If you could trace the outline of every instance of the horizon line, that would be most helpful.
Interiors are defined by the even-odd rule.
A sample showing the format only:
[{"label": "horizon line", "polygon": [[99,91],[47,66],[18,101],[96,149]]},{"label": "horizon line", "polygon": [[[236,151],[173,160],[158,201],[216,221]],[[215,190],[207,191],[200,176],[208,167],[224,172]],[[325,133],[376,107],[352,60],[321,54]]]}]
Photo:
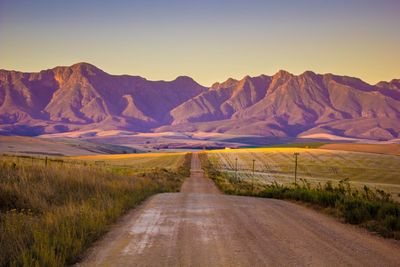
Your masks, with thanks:
[{"label": "horizon line", "polygon": [[246,78],[246,77],[255,78],[262,76],[272,77],[276,75],[281,72],[284,72],[294,76],[299,76],[303,75],[308,72],[310,72],[316,75],[322,75],[320,76],[329,75],[340,77],[345,77],[358,79],[364,83],[371,86],[375,86],[380,83],[384,82],[388,83],[392,82],[396,80],[400,80],[400,78],[393,78],[390,80],[381,80],[373,84],[362,79],[356,76],[351,76],[344,74],[338,74],[330,72],[326,73],[321,73],[311,70],[306,70],[301,73],[297,74],[288,71],[283,69],[278,69],[275,73],[271,75],[263,73],[255,76],[248,75],[244,75],[241,79],[229,77],[222,81],[213,82],[210,86],[206,86],[200,83],[192,77],[188,75],[179,75],[174,78],[170,80],[164,79],[147,79],[146,77],[139,75],[123,73],[124,74],[117,74],[108,72],[101,68],[89,62],[82,61],[69,65],[59,65],[52,67],[35,71],[24,71],[0,68],[0,71],[15,72],[24,73],[28,73],[32,74],[55,69],[58,68],[70,68],[77,65],[89,65],[94,67],[100,70],[109,75],[114,76],[120,76],[139,77],[144,79],[148,81],[157,82],[172,82],[180,78],[189,78],[198,84],[203,87],[210,88],[215,84],[219,83],[220,84],[232,79],[236,81],[240,81]]}]

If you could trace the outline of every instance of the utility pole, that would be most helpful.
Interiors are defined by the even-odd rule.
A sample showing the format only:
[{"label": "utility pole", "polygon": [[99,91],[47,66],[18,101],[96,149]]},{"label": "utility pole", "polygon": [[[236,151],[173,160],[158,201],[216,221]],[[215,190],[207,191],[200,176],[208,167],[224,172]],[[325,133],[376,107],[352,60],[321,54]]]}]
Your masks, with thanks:
[{"label": "utility pole", "polygon": [[297,152],[294,153],[295,159],[295,186],[297,186],[297,171],[298,161],[298,157],[299,153]]},{"label": "utility pole", "polygon": [[255,173],[255,159],[251,160],[253,161],[252,170],[253,175],[252,180],[252,192],[254,192],[254,187]]},{"label": "utility pole", "polygon": [[236,162],[235,165],[235,180],[238,181],[237,173],[238,169],[238,160],[236,157],[235,162]]}]

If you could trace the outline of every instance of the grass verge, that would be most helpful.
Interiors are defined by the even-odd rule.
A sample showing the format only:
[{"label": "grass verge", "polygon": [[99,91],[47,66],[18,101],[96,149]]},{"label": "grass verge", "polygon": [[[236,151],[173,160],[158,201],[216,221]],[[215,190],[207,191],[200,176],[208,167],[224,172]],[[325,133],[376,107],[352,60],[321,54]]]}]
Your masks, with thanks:
[{"label": "grass verge", "polygon": [[342,180],[335,186],[330,181],[323,185],[313,186],[305,180],[301,180],[301,185],[281,185],[277,183],[270,185],[266,185],[254,184],[250,181],[236,180],[225,173],[218,170],[208,158],[206,152],[199,155],[202,165],[207,176],[213,180],[224,193],[229,194],[271,198],[293,200],[311,204],[316,207],[320,207],[332,210],[335,215],[348,223],[360,225],[371,231],[376,232],[385,237],[391,238],[400,239],[400,204],[392,200],[391,195],[381,190],[372,190],[365,185],[362,191],[352,188],[347,180]]},{"label": "grass verge", "polygon": [[108,230],[108,227],[128,210],[134,207],[150,195],[162,192],[173,192],[179,190],[184,178],[189,176],[191,155],[187,154],[179,167],[173,170],[157,168],[142,174],[118,170],[107,167],[83,164],[74,164],[62,162],[53,162],[45,166],[41,164],[31,164],[29,160],[12,157],[0,157],[0,266],[63,266],[75,263],[86,248]]}]

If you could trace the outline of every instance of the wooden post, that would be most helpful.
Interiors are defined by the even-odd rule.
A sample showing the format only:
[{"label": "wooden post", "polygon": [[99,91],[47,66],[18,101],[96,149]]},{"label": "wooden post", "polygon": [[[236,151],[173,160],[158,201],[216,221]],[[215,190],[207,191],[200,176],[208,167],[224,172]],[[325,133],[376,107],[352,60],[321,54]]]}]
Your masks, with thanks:
[{"label": "wooden post", "polygon": [[45,160],[45,165],[47,168],[48,159],[46,155]]},{"label": "wooden post", "polygon": [[252,171],[253,175],[252,184],[252,192],[254,192],[254,187],[255,173],[255,159],[253,159]]},{"label": "wooden post", "polygon": [[295,159],[295,186],[297,186],[297,171],[298,161],[298,157],[299,153],[297,152],[294,153]]},{"label": "wooden post", "polygon": [[238,160],[236,157],[235,162],[236,162],[235,165],[235,180],[238,181],[237,173],[238,169]]}]

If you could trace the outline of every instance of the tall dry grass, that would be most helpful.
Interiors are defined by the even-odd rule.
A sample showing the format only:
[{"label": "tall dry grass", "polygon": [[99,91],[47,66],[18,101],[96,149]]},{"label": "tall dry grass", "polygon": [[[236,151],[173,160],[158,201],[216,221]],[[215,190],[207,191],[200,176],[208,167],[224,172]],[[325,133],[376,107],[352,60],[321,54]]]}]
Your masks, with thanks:
[{"label": "tall dry grass", "polygon": [[180,167],[172,171],[165,169],[156,168],[144,174],[137,174],[100,166],[59,162],[49,162],[46,166],[43,160],[17,158],[4,156],[0,158],[0,266],[63,266],[74,263],[89,245],[107,231],[109,225],[131,208],[135,206],[147,197],[158,192],[167,192],[178,191],[184,178],[189,175],[190,163],[189,153]]}]

